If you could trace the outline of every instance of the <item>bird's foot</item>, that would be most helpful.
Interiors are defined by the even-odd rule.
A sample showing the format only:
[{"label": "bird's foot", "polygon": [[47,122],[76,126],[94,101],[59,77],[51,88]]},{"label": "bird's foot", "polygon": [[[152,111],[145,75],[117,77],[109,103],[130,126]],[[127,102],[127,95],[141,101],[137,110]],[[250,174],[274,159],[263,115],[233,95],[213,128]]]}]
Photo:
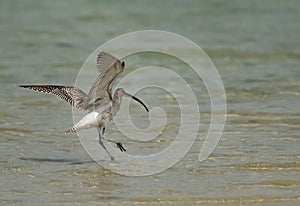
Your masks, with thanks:
[{"label": "bird's foot", "polygon": [[109,141],[110,142],[115,143],[120,150],[122,152],[126,152],[126,150],[123,146],[121,142],[117,142],[112,140],[103,138],[103,140]]},{"label": "bird's foot", "polygon": [[126,152],[126,150],[123,146],[121,142],[116,142],[117,146],[120,150],[122,152]]}]

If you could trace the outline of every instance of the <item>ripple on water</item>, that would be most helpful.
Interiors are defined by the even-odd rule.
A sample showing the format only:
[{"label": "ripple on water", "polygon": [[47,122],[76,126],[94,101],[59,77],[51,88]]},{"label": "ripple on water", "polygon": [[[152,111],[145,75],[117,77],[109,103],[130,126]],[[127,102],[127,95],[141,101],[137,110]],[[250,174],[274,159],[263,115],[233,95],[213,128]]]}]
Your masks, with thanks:
[{"label": "ripple on water", "polygon": [[300,181],[285,179],[287,180],[283,179],[275,179],[277,180],[265,181],[260,182],[257,184],[265,185],[276,186],[289,187],[296,186],[300,186]]},{"label": "ripple on water", "polygon": [[300,162],[290,162],[280,163],[262,162],[248,162],[250,163],[238,164],[229,165],[237,169],[247,169],[252,170],[259,171],[263,172],[269,170],[279,170],[277,169],[286,170],[293,170],[300,171]]},{"label": "ripple on water", "polygon": [[29,130],[14,128],[0,128],[0,133],[2,137],[2,135],[5,136],[25,136],[33,134],[33,131]]}]

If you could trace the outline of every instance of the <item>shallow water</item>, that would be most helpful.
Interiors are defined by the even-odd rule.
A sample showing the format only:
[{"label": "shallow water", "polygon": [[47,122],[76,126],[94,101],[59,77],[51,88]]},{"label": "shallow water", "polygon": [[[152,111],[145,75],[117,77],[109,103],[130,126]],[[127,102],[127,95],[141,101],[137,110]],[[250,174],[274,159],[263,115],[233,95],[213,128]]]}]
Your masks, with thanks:
[{"label": "shallow water", "polygon": [[[68,3],[56,1],[43,2],[29,1],[1,1],[0,6],[0,37],[1,125],[0,131],[1,141],[1,186],[0,193],[1,205],[26,204],[87,205],[134,205],[155,205],[159,202],[166,205],[193,205],[197,203],[208,205],[295,205],[300,202],[299,128],[300,120],[299,106],[300,102],[300,71],[299,28],[300,10],[299,1],[281,1],[237,1],[231,4],[217,1],[204,2],[198,1],[181,2],[173,1],[152,2],[140,1],[133,1],[131,6],[126,2],[94,1]],[[189,38],[203,48],[214,62],[222,78],[227,96],[227,119],[225,129],[221,140],[211,156],[204,162],[197,161],[199,151],[208,127],[210,115],[209,101],[204,86],[193,82],[193,75],[188,73],[181,74],[195,86],[193,90],[198,94],[201,121],[199,135],[189,153],[178,163],[164,172],[146,177],[129,177],[116,174],[96,164],[85,152],[76,135],[65,135],[64,131],[73,123],[72,110],[67,103],[54,97],[17,88],[15,85],[29,83],[45,83],[74,85],[78,71],[89,54],[101,44],[121,34],[142,29],[159,29],[177,33]],[[179,111],[175,101],[164,92],[154,89],[139,92],[138,96],[151,107],[162,106],[168,114],[168,126],[165,132],[153,142],[137,142],[124,137],[112,123],[108,126],[106,135],[113,139],[122,141],[130,154],[149,154],[160,151],[171,143],[180,123]],[[164,57],[147,54],[125,59],[131,66],[125,74],[136,66],[154,62],[164,62]],[[134,123],[140,127],[148,126],[149,122],[138,106],[131,105]],[[180,71],[180,65],[170,60],[171,67]]]}]

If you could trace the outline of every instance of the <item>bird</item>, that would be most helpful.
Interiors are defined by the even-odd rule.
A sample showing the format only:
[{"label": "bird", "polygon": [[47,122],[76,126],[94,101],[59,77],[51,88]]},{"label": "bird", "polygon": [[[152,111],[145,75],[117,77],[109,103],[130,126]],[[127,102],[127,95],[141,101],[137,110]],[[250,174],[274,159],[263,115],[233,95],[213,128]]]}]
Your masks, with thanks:
[{"label": "bird", "polygon": [[122,88],[117,88],[112,95],[112,88],[115,82],[125,68],[125,62],[120,60],[108,53],[101,51],[98,55],[96,61],[96,66],[99,74],[89,90],[88,94],[73,86],[51,85],[17,85],[20,87],[38,91],[55,95],[68,102],[70,105],[83,111],[87,111],[87,114],[82,119],[67,130],[66,133],[75,132],[85,129],[93,128],[97,128],[99,137],[99,143],[109,156],[112,161],[114,158],[107,149],[103,142],[105,140],[116,144],[122,153],[126,151],[121,142],[119,142],[104,138],[105,131],[107,123],[112,120],[119,110],[123,96],[130,98],[138,102],[149,112],[148,107],[138,98],[128,93]]}]

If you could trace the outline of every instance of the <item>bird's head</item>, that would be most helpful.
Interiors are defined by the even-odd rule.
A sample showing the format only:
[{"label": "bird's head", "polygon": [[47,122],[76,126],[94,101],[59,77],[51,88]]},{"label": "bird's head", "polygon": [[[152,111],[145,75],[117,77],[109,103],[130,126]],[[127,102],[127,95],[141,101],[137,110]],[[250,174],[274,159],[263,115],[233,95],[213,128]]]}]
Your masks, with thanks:
[{"label": "bird's head", "polygon": [[122,88],[118,88],[115,93],[115,95],[114,93],[115,98],[122,98],[122,96],[124,96],[132,99],[138,102],[142,105],[143,105],[147,112],[149,112],[148,108],[147,107],[141,100],[134,96],[125,92],[126,91]]}]

